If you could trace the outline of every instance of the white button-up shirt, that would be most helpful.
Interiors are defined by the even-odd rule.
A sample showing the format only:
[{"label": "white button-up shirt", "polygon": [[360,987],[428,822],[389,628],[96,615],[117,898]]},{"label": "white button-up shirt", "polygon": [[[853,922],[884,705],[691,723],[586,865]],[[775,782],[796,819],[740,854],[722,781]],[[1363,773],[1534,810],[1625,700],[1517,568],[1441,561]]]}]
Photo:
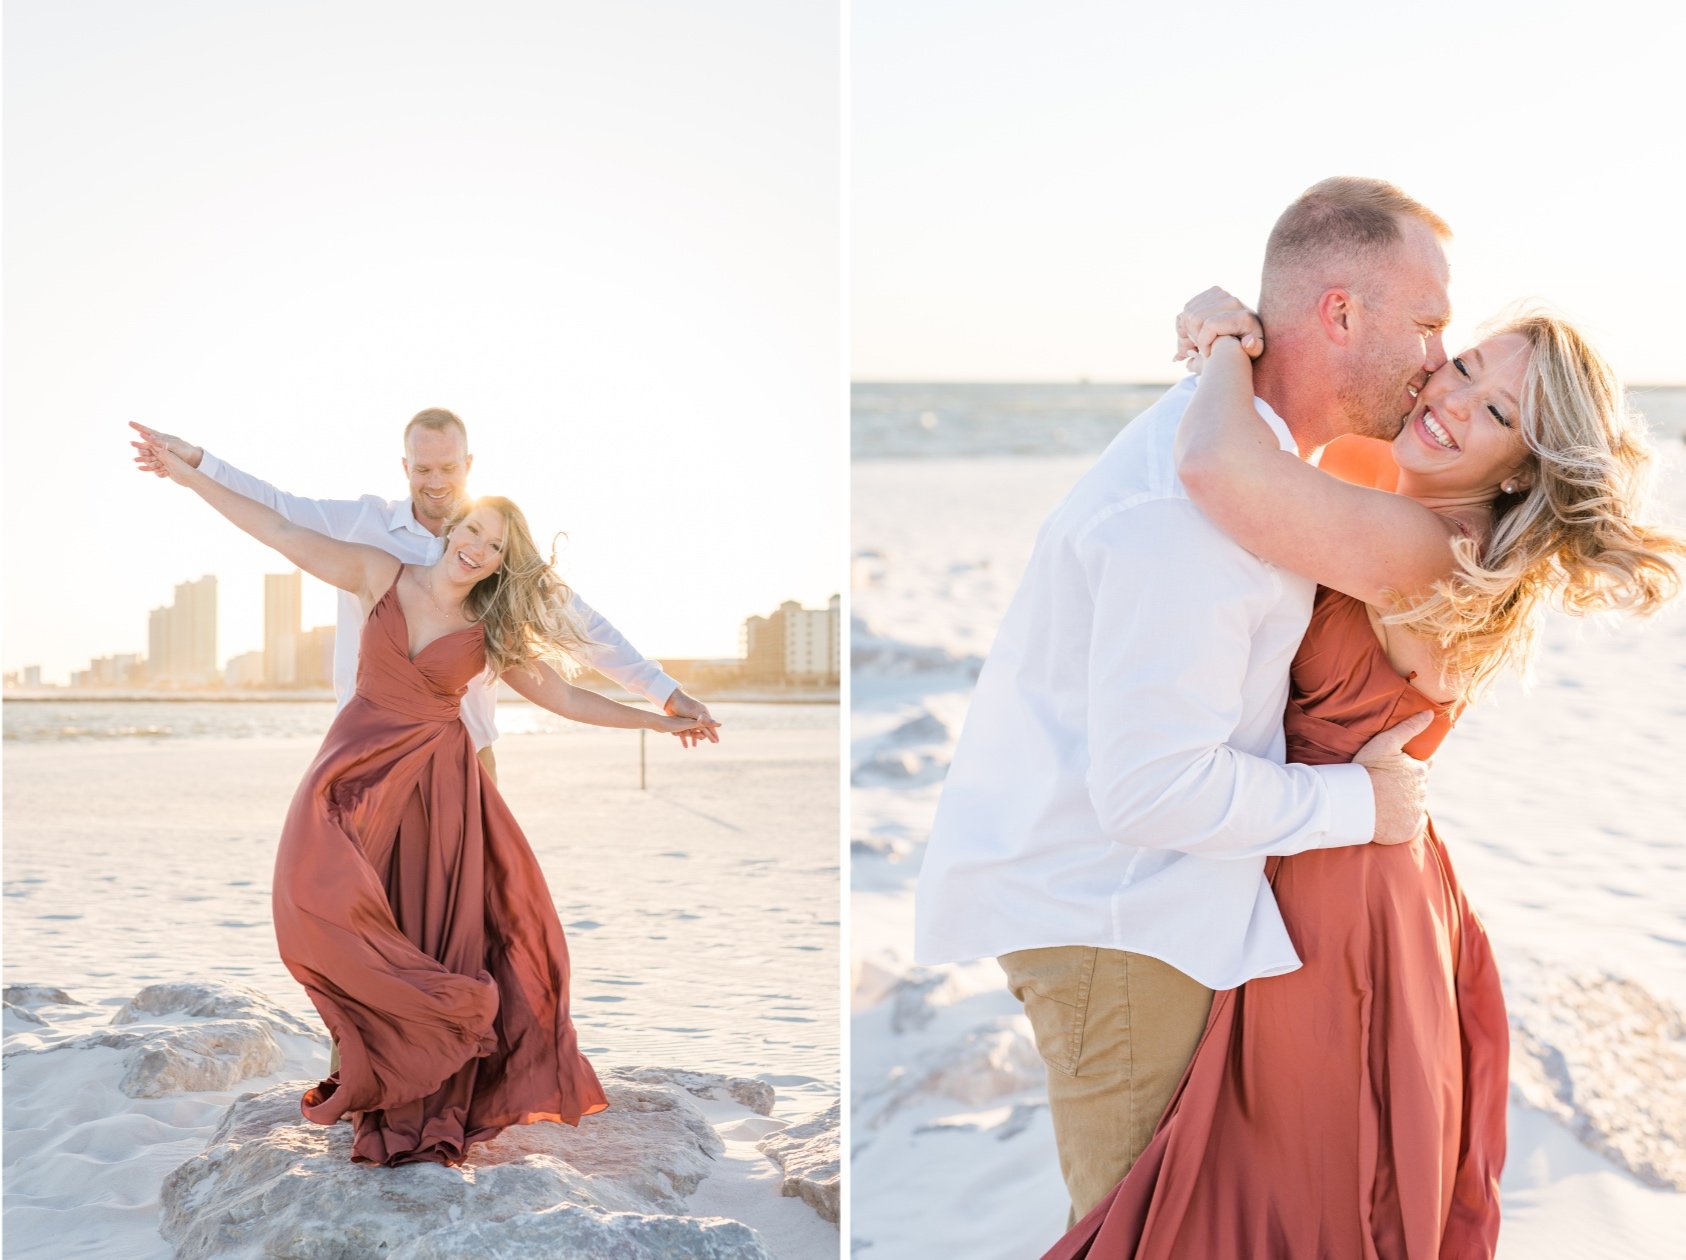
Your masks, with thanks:
[{"label": "white button-up shirt", "polygon": [[[1263,873],[1264,856],[1368,842],[1374,827],[1374,795],[1363,767],[1285,765],[1283,722],[1291,659],[1308,625],[1315,585],[1255,558],[1212,525],[1189,500],[1176,473],[1173,441],[1195,384],[1189,377],[1123,430],[1048,519],[981,673],[942,794],[918,883],[915,956],[927,964],[983,957],[1034,947],[1084,944],[1149,954],[1216,989],[1300,966]],[[1287,427],[1261,399],[1256,404],[1287,452],[1296,449]]]},{"label": "white button-up shirt", "polygon": [[[406,563],[429,565],[443,553],[443,542],[415,520],[411,499],[387,500],[371,495],[355,500],[310,499],[286,493],[204,451],[199,470],[220,484],[272,508],[289,520],[340,540],[375,546]],[[677,688],[677,682],[662,671],[659,663],[644,658],[608,621],[575,595],[570,608],[589,644],[580,652],[584,663],[661,708]],[[335,641],[333,683],[340,709],[353,697],[364,614],[357,595],[340,590]],[[470,683],[461,706],[461,718],[479,749],[496,741],[496,679],[489,669]]]}]

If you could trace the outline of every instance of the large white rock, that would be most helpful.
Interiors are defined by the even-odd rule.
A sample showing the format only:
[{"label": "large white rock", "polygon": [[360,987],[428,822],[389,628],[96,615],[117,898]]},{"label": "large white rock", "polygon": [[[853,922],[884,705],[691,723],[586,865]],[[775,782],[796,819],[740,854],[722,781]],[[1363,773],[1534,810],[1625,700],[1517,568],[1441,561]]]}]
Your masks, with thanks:
[{"label": "large white rock", "polygon": [[[227,1090],[246,1080],[279,1072],[286,1057],[280,1040],[290,1038],[321,1039],[309,1024],[252,990],[215,981],[149,986],[113,1014],[110,1027],[60,1039],[17,1039],[7,1045],[6,1054],[71,1054],[97,1047],[126,1051],[119,1086],[130,1098],[154,1098],[189,1092]],[[61,991],[44,986],[14,986],[7,991],[23,1000],[8,1007],[7,1016],[38,1024],[44,1023],[34,1007],[77,1004]]]},{"label": "large white rock", "polygon": [[300,1117],[297,1097],[309,1082],[293,1082],[241,1098],[229,1110],[204,1152],[172,1172],[163,1185],[161,1233],[176,1246],[178,1260],[357,1260],[374,1255],[415,1260],[462,1256],[688,1256],[762,1260],[766,1253],[753,1230],[732,1223],[676,1217],[725,1147],[685,1089],[609,1071],[603,1077],[611,1108],[573,1128],[544,1122],[512,1128],[490,1143],[474,1147],[461,1169],[425,1164],[386,1169],[351,1162],[351,1125],[316,1126]]},{"label": "large white rock", "polygon": [[41,1006],[64,1005],[80,1005],[62,989],[48,985],[21,983],[5,986],[3,995],[4,1031],[7,1036],[20,1032],[33,1031],[33,1027],[46,1027],[48,1022],[35,1008]]},{"label": "large white rock", "polygon": [[[130,1034],[130,1051],[119,1087],[131,1098],[155,1098],[179,1093],[229,1089],[243,1081],[278,1072],[285,1057],[270,1028],[259,1020],[214,1020],[201,1024]],[[125,1033],[93,1034],[72,1044],[112,1044]]]},{"label": "large white rock", "polygon": [[31,1007],[39,1005],[81,1005],[63,990],[55,986],[27,983],[5,985],[3,996],[5,1003],[20,1007]]},{"label": "large white rock", "polygon": [[258,1019],[266,1022],[279,1032],[306,1036],[319,1030],[257,991],[248,987],[217,981],[186,981],[155,984],[145,988],[115,1013],[110,1022],[116,1026],[145,1021],[149,1017],[179,1014],[201,1018]]},{"label": "large white rock", "polygon": [[571,1260],[671,1260],[677,1256],[695,1260],[774,1260],[754,1230],[740,1222],[724,1219],[608,1213],[585,1207],[566,1204],[552,1210],[519,1216],[493,1223],[472,1221],[447,1226],[390,1252],[390,1260],[537,1260],[543,1256]]},{"label": "large white rock", "polygon": [[840,1129],[840,1103],[834,1103],[827,1110],[762,1139],[757,1146],[785,1175],[780,1192],[786,1196],[799,1197],[815,1209],[822,1219],[834,1223],[839,1222],[840,1165],[839,1143]]},{"label": "large white rock", "polygon": [[735,1102],[762,1116],[770,1116],[775,1100],[775,1094],[771,1085],[756,1079],[678,1069],[646,1067],[625,1071],[625,1078],[645,1083],[666,1083],[679,1086],[694,1096],[711,1100]]},{"label": "large white rock", "polygon": [[1510,1068],[1513,1095],[1528,1105],[1555,1116],[1586,1146],[1620,1165],[1650,1186],[1677,1191],[1686,1190],[1686,1013],[1631,979],[1609,974],[1519,967],[1517,980],[1506,974],[1512,1033]]}]

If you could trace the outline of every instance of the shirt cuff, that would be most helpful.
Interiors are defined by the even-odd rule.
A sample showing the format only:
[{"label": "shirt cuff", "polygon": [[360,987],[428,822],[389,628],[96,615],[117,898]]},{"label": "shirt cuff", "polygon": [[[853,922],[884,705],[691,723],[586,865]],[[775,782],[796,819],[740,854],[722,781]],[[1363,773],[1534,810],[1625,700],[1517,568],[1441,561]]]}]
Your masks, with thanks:
[{"label": "shirt cuff", "polygon": [[651,681],[645,696],[659,708],[665,708],[666,703],[679,688],[678,682],[664,673],[658,672]]},{"label": "shirt cuff", "polygon": [[1367,770],[1362,766],[1350,763],[1311,766],[1322,779],[1327,790],[1329,805],[1329,820],[1324,839],[1318,847],[1329,848],[1368,843],[1374,837],[1375,821],[1374,790]]},{"label": "shirt cuff", "polygon": [[221,461],[205,448],[201,447],[201,460],[197,470],[215,480],[221,470]]}]

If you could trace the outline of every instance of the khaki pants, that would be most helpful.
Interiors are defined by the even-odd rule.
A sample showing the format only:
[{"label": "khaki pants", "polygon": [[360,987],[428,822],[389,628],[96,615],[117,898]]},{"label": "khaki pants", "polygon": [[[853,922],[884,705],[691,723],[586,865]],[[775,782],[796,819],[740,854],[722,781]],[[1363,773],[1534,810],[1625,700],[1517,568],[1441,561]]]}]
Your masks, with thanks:
[{"label": "khaki pants", "polygon": [[1083,1217],[1110,1192],[1144,1150],[1202,1035],[1213,992],[1165,963],[1145,955],[1095,947],[1063,946],[1018,951],[1000,957],[1010,991],[1023,1004],[1048,1074],[1049,1101],[1061,1169],[1072,1203],[1068,1225]]},{"label": "khaki pants", "polygon": [[[488,776],[495,785],[497,780],[495,756],[490,745],[478,750],[477,754]],[[338,1071],[340,1064],[340,1055],[338,1045],[334,1043],[331,1050],[330,1067],[329,1071],[330,1075]]]}]

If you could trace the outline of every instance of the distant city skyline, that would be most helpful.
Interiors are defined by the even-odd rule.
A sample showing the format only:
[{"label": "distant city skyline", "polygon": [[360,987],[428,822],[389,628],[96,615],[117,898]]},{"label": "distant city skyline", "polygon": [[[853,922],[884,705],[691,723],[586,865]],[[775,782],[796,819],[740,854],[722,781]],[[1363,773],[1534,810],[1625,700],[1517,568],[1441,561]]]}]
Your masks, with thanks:
[{"label": "distant city skyline", "polygon": [[[289,572],[260,574],[264,600],[263,633],[257,645],[221,653],[216,650],[220,629],[219,594],[223,586],[214,574],[173,585],[174,600],[145,614],[147,650],[106,652],[57,673],[35,661],[5,667],[8,687],[192,687],[216,684],[229,687],[331,688],[334,621],[306,628],[300,613],[305,586],[315,581],[297,568]],[[646,652],[653,660],[747,660],[757,681],[771,681],[782,675],[836,683],[840,677],[841,639],[841,596],[833,593],[820,609],[808,609],[796,600],[784,600],[770,616],[747,614],[735,624],[736,653],[696,654]]]}]

